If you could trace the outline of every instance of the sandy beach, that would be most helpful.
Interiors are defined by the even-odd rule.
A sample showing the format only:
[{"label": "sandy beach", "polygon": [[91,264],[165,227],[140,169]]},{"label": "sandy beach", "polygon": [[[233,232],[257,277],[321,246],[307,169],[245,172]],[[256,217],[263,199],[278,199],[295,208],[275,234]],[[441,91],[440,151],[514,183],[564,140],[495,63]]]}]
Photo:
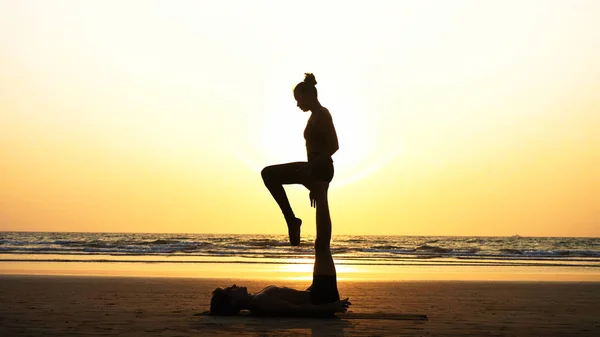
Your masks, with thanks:
[{"label": "sandy beach", "polygon": [[432,281],[373,282],[343,281],[339,284],[341,296],[351,298],[353,313],[378,313],[426,314],[429,321],[386,320],[322,319],[229,318],[198,316],[207,309],[211,291],[217,286],[242,283],[252,292],[270,284],[275,284],[301,288],[308,284],[304,281],[271,281],[218,279],[67,276],[30,276],[4,275],[0,278],[0,336],[64,336],[68,335],[133,336],[207,336],[211,335],[278,336],[282,335],[337,336],[469,335],[524,336],[597,336],[600,332],[600,283],[596,282]]}]

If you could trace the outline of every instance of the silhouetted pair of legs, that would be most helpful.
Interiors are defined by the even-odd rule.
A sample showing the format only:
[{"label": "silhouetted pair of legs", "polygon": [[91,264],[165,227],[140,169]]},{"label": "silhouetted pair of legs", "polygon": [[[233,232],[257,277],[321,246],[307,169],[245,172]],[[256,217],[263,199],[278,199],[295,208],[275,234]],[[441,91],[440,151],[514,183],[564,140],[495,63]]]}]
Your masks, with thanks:
[{"label": "silhouetted pair of legs", "polygon": [[310,191],[311,198],[316,204],[316,225],[317,233],[315,243],[315,260],[313,274],[313,284],[311,288],[311,297],[314,293],[313,302],[332,302],[339,299],[336,282],[336,272],[330,248],[330,244],[332,232],[332,227],[328,202],[328,192],[329,182],[333,177],[333,167],[331,163],[314,168],[312,174],[304,175],[298,171],[308,163],[306,162],[295,162],[269,166],[262,170],[261,175],[266,186],[279,206],[287,222],[290,235],[290,244],[299,245],[299,239],[301,220],[295,217],[283,185],[288,184],[302,184]]}]

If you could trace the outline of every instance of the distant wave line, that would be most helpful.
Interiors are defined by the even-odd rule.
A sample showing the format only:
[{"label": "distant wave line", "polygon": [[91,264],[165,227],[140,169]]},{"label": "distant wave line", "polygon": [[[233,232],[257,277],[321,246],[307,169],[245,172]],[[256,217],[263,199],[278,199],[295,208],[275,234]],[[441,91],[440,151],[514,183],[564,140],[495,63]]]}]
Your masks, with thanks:
[{"label": "distant wave line", "polygon": [[[21,262],[36,263],[41,262],[54,263],[58,262],[65,263],[129,263],[164,264],[257,264],[280,265],[300,265],[311,264],[313,261],[301,262],[267,261],[219,261],[215,260],[201,261],[190,261],[172,260],[168,261],[148,260],[120,260],[100,259],[84,260],[62,259],[0,259],[0,262]],[[600,268],[600,265],[586,264],[543,263],[525,263],[507,262],[496,263],[488,261],[474,261],[470,263],[446,261],[436,261],[429,263],[360,263],[344,261],[338,261],[335,265],[358,266],[451,266],[516,266],[529,267],[533,266],[542,267],[575,267]]]}]

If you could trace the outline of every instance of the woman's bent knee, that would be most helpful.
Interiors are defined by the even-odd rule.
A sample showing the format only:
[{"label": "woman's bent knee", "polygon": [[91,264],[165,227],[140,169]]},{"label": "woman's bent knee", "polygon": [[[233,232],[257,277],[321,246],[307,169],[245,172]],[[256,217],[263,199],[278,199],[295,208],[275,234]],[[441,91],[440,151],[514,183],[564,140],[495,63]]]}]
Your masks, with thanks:
[{"label": "woman's bent knee", "polygon": [[272,167],[270,166],[266,166],[268,167],[263,168],[261,172],[262,179],[266,182],[268,180],[272,178]]}]

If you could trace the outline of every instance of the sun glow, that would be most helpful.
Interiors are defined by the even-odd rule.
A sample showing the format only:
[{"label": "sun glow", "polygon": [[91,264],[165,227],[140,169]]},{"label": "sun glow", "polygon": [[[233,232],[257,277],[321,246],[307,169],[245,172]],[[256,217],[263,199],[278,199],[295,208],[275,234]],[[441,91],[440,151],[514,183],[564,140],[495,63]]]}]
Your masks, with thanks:
[{"label": "sun glow", "polygon": [[[335,174],[330,203],[336,234],[465,235],[534,235],[599,236],[598,216],[600,151],[598,80],[600,73],[599,1],[426,1],[349,2],[306,0],[300,4],[283,1],[126,1],[0,1],[0,75],[0,230],[243,233],[281,233],[281,215],[257,173],[266,165],[307,160],[303,133],[309,114],[298,110],[292,91],[305,72],[315,73],[320,102],[331,111],[341,147],[334,155]],[[298,214],[313,217],[303,187],[285,188]]]},{"label": "sun glow", "polygon": [[[345,91],[343,83],[329,83],[320,85],[320,101],[331,112],[341,148],[334,155],[335,177],[331,185],[338,186],[354,183],[370,175],[399,155],[401,148],[397,143],[393,146],[384,138],[390,135],[382,128],[377,127],[377,120],[372,119],[373,112],[365,105],[353,98]],[[243,151],[231,149],[232,155],[258,173],[264,166],[289,162],[306,161],[306,152],[303,131],[311,112],[300,111],[296,106],[290,90],[284,91],[280,88],[272,90],[281,94],[267,98],[270,102],[260,115],[248,120],[249,125],[244,125],[250,130],[254,130],[254,134],[248,134],[246,146]]]}]

